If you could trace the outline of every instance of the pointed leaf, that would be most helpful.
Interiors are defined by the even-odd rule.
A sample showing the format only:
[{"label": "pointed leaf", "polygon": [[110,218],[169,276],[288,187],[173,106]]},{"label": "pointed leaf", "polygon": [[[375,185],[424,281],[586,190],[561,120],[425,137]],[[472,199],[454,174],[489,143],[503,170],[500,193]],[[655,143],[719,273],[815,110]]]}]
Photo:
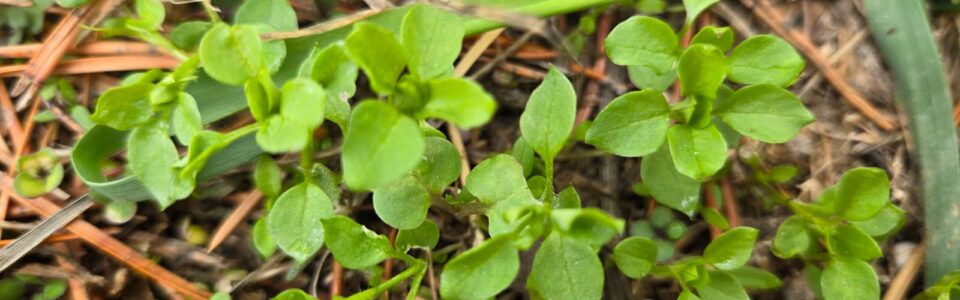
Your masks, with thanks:
[{"label": "pointed leaf", "polygon": [[378,101],[364,101],[354,109],[344,141],[342,159],[344,180],[349,187],[356,190],[368,190],[382,187],[398,179],[412,170],[419,163],[425,147],[424,139],[420,134],[418,125],[410,118],[402,115],[389,105]]},{"label": "pointed leaf", "polygon": [[670,121],[669,116],[670,109],[666,100],[661,93],[651,89],[646,89],[642,91],[628,93],[615,99],[599,113],[586,135],[586,142],[607,152],[626,157],[639,157],[656,151],[664,142]]},{"label": "pointed leaf", "polygon": [[545,161],[552,162],[557,153],[562,149],[573,128],[576,110],[576,94],[572,85],[568,79],[555,68],[551,67],[543,82],[534,90],[520,119],[520,128],[523,137]]}]

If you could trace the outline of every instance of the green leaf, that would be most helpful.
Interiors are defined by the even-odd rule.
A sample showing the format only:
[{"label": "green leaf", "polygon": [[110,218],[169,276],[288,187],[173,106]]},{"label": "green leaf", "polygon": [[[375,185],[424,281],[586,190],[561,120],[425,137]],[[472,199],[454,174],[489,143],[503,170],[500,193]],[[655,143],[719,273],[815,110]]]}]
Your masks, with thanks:
[{"label": "green leaf", "polygon": [[348,186],[356,190],[373,189],[382,187],[396,180],[416,167],[425,150],[425,143],[418,126],[411,118],[402,115],[389,105],[378,101],[363,101],[355,109],[351,117],[342,148],[343,178]]},{"label": "green leaf", "polygon": [[235,16],[235,24],[266,24],[280,31],[296,31],[298,27],[297,17],[295,12],[288,0],[246,0],[238,9]]},{"label": "green leaf", "polygon": [[[64,295],[67,289],[67,284],[66,280],[60,279],[54,279],[45,283],[43,287],[42,294],[42,299],[49,300],[54,300],[58,299]],[[33,299],[37,299],[37,295],[35,294]]]},{"label": "green leaf", "polygon": [[670,122],[669,116],[670,108],[664,96],[658,91],[651,89],[646,89],[641,91],[628,93],[615,99],[599,113],[586,135],[586,142],[610,153],[625,157],[639,157],[656,151],[664,142]]},{"label": "green leaf", "polygon": [[532,93],[520,118],[520,127],[523,138],[546,162],[551,163],[556,155],[563,147],[573,128],[576,110],[576,94],[572,85],[568,79],[552,66],[543,81]]},{"label": "green leaf", "polygon": [[241,85],[249,79],[254,78],[263,66],[263,49],[258,32],[255,27],[242,25],[231,27],[222,23],[213,26],[204,36],[200,43],[199,50],[199,56],[205,72],[217,81],[231,85]]},{"label": "green leaf", "polygon": [[627,276],[635,279],[639,279],[645,276],[652,269],[655,264],[657,256],[657,247],[655,243],[648,238],[635,236],[622,240],[613,250],[613,258],[618,268]]},{"label": "green leaf", "polygon": [[681,212],[692,218],[698,207],[700,200],[700,182],[678,172],[671,155],[667,144],[664,144],[655,152],[644,158],[641,164],[641,177],[653,196],[657,202]]},{"label": "green leaf", "polygon": [[[353,31],[345,40],[345,46],[348,54],[364,72],[370,80],[371,87],[380,95],[388,95],[392,94],[396,82],[405,68],[407,60],[407,55],[394,33],[384,28],[369,22],[363,22],[354,24]],[[390,49],[390,51],[383,51],[383,49]]]},{"label": "green leaf", "polygon": [[304,181],[280,195],[267,216],[267,229],[279,248],[302,264],[324,245],[325,232],[330,231],[325,229],[322,219],[332,216],[334,212],[331,202],[328,196],[321,188],[309,181]]},{"label": "green leaf", "polygon": [[607,55],[615,64],[631,66],[636,65],[647,67],[657,74],[664,74],[671,70],[676,59],[679,46],[679,40],[670,25],[658,19],[644,16],[635,16],[620,23],[610,32],[604,42]]},{"label": "green leaf", "polygon": [[427,104],[416,114],[422,118],[437,118],[452,122],[462,128],[473,128],[487,123],[493,115],[496,109],[496,100],[477,83],[471,80],[459,78],[442,78],[429,81],[428,83],[430,94]]},{"label": "green leaf", "polygon": [[395,181],[383,187],[374,190],[373,201],[374,210],[379,217],[387,224],[395,228],[402,229],[412,229],[422,224],[425,219],[432,200],[432,197],[425,187],[414,177],[410,175],[406,175]]},{"label": "green leaf", "polygon": [[581,208],[581,199],[575,188],[573,186],[569,186],[563,189],[557,196],[557,203],[556,208]]},{"label": "green leaf", "polygon": [[44,148],[34,153],[22,156],[17,160],[16,167],[17,174],[14,180],[14,186],[16,193],[26,197],[36,197],[50,192],[57,188],[62,181],[64,174],[64,168],[55,152],[49,148]]},{"label": "green leaf", "polygon": [[726,52],[732,47],[734,40],[734,32],[728,27],[705,26],[691,39],[691,44],[707,44],[715,46],[722,52]]},{"label": "green leaf", "polygon": [[402,229],[398,231],[395,244],[397,248],[404,252],[413,247],[428,249],[433,249],[438,243],[440,234],[438,225],[430,219],[427,219],[417,227],[412,229]]},{"label": "green leaf", "polygon": [[773,253],[779,257],[784,258],[791,258],[797,255],[807,252],[815,242],[814,238],[807,226],[807,221],[798,216],[791,216],[781,224],[776,233],[772,246]]},{"label": "green leaf", "polygon": [[766,143],[782,143],[791,139],[805,126],[814,121],[814,118],[793,93],[778,87],[767,84],[760,84],[746,87],[735,92],[714,109],[714,113],[735,130],[742,134]]},{"label": "green leaf", "polygon": [[389,241],[384,235],[379,235],[345,216],[334,216],[323,220],[323,227],[327,230],[326,237],[326,245],[331,251],[335,259],[345,267],[351,269],[359,269],[369,267],[377,264],[389,257],[394,250]]},{"label": "green leaf", "polygon": [[168,128],[164,122],[154,122],[137,128],[131,132],[127,145],[128,168],[135,177],[140,180],[158,202],[161,208],[165,208],[177,200],[186,197],[193,189],[194,183],[192,178],[181,178],[173,168],[180,158],[176,147],[168,134]]},{"label": "green leaf", "polygon": [[880,289],[877,277],[874,270],[868,263],[854,258],[840,257],[832,257],[826,267],[823,271],[820,282],[823,294],[825,300],[874,300],[880,298]]},{"label": "green leaf", "polygon": [[138,30],[149,30],[151,31],[159,29],[163,23],[165,16],[165,9],[163,3],[159,0],[136,0],[134,3],[136,12],[139,17],[140,18],[130,21],[130,25],[137,27]]},{"label": "green leaf", "polygon": [[873,237],[885,237],[894,233],[905,223],[905,212],[894,204],[890,203],[885,206],[879,213],[868,219],[863,221],[850,221],[850,223],[865,233]]},{"label": "green leaf", "polygon": [[705,44],[695,44],[687,48],[681,56],[678,65],[677,73],[681,83],[682,91],[684,95],[693,95],[702,96],[712,100],[716,97],[717,90],[721,85],[729,69],[728,63],[726,58],[719,48]]},{"label": "green leaf", "polygon": [[722,168],[726,160],[727,150],[723,136],[715,126],[711,125],[705,128],[696,128],[686,125],[678,125],[670,128],[667,137],[671,155],[677,170],[688,177],[699,180],[703,180],[714,174]]},{"label": "green leaf", "polygon": [[675,80],[677,75],[675,70],[672,68],[664,73],[658,73],[649,67],[638,65],[627,66],[628,77],[633,84],[639,88],[644,89],[653,89],[659,91],[665,91],[672,85]]},{"label": "green leaf", "polygon": [[89,117],[93,122],[111,127],[120,130],[128,130],[139,126],[147,122],[153,116],[153,112],[150,102],[149,95],[154,86],[148,83],[138,83],[129,85],[111,88],[101,95],[98,99],[95,112]]},{"label": "green leaf", "polygon": [[272,198],[279,196],[282,188],[282,172],[279,166],[270,156],[262,155],[256,160],[253,172],[253,181],[255,186],[265,195]]},{"label": "green leaf", "polygon": [[709,207],[702,207],[699,211],[704,219],[707,223],[716,227],[722,230],[726,230],[730,227],[729,223],[724,216],[719,213],[715,208]]},{"label": "green leaf", "polygon": [[277,246],[270,234],[267,225],[267,218],[261,218],[254,224],[251,235],[254,247],[261,258],[267,258],[273,255],[276,250]]},{"label": "green leaf", "polygon": [[461,19],[457,16],[431,5],[414,5],[403,19],[401,27],[401,35],[404,48],[408,54],[409,68],[411,73],[424,80],[436,78],[449,72],[452,68],[453,63],[459,55],[464,34],[464,30]]},{"label": "green leaf", "polygon": [[203,126],[200,113],[195,99],[189,93],[181,92],[179,94],[177,104],[174,108],[172,114],[172,122],[173,132],[181,144],[189,146],[190,142],[195,134],[203,129]]},{"label": "green leaf", "polygon": [[508,287],[514,280],[519,269],[519,255],[513,244],[513,235],[501,235],[490,239],[479,245],[450,260],[443,269],[441,274],[440,289],[441,296],[445,299],[487,299],[495,296]]},{"label": "green leaf", "polygon": [[704,256],[705,261],[720,269],[727,270],[735,269],[743,266],[749,259],[752,254],[755,242],[758,235],[758,230],[750,227],[737,227],[722,234],[712,241],[704,251]]},{"label": "green leaf", "polygon": [[562,235],[572,238],[582,243],[595,247],[601,246],[619,234],[623,231],[624,221],[611,216],[600,209],[594,208],[570,208],[566,209],[552,209],[551,216],[554,224]]},{"label": "green leaf", "polygon": [[244,83],[244,93],[247,99],[247,106],[253,118],[258,121],[265,122],[268,118],[274,114],[276,108],[274,105],[279,97],[279,91],[269,82],[264,85],[264,83],[256,79],[250,79]]},{"label": "green leaf", "polygon": [[104,205],[103,216],[109,222],[115,224],[122,224],[128,222],[136,215],[137,209],[137,202],[118,200],[114,200]]},{"label": "green leaf", "polygon": [[765,83],[785,87],[794,83],[805,67],[804,59],[792,48],[790,44],[777,37],[770,35],[757,35],[742,42],[734,49],[730,56],[730,66],[729,73],[731,81],[743,84],[760,84]]},{"label": "green leaf", "polygon": [[884,170],[877,168],[858,167],[845,173],[837,184],[837,201],[835,204],[835,210],[837,214],[848,220],[855,221],[861,221],[869,219],[878,213],[889,203],[890,187],[889,178]]},{"label": "green leaf", "polygon": [[[316,300],[316,298],[299,289],[287,289],[271,299],[274,300]],[[253,1],[260,1],[258,0],[250,0]]]},{"label": "green leaf", "polygon": [[521,137],[518,137],[514,144],[510,154],[523,166],[523,173],[524,177],[530,176],[538,160],[535,156],[535,153],[531,146]]},{"label": "green leaf", "polygon": [[466,186],[470,193],[477,197],[479,201],[488,204],[494,204],[503,201],[515,201],[512,199],[521,199],[525,197],[529,198],[530,193],[523,175],[523,170],[521,165],[510,155],[500,154],[484,160],[471,171],[468,176]]},{"label": "green leaf", "polygon": [[780,279],[776,275],[761,269],[748,266],[745,266],[737,269],[729,270],[728,274],[732,275],[744,288],[757,289],[772,289],[780,287],[782,283]]},{"label": "green leaf", "polygon": [[672,210],[668,208],[657,206],[652,211],[648,212],[648,216],[649,222],[654,228],[663,229],[670,222],[675,220],[674,215]]},{"label": "green leaf", "polygon": [[683,4],[686,11],[686,24],[692,24],[695,19],[699,16],[699,14],[714,4],[721,0],[683,0]]},{"label": "green leaf", "polygon": [[300,71],[301,75],[312,79],[321,84],[327,93],[327,100],[325,112],[326,118],[337,124],[342,128],[346,128],[350,115],[350,107],[347,100],[355,94],[356,88],[356,80],[358,76],[358,67],[347,55],[343,47],[337,43],[324,48],[316,50],[312,57],[305,62]]},{"label": "green leaf", "polygon": [[179,24],[170,32],[170,39],[174,46],[187,51],[193,51],[198,48],[201,40],[207,31],[213,27],[212,23],[204,21],[187,21]]},{"label": "green leaf", "polygon": [[286,82],[281,90],[282,99],[280,103],[280,116],[292,121],[303,124],[306,128],[313,129],[319,126],[324,121],[325,91],[321,86],[313,81],[302,78],[295,78]]},{"label": "green leaf", "polygon": [[458,179],[461,169],[460,155],[455,146],[444,138],[434,137],[425,137],[425,150],[420,162],[412,172],[413,176],[417,178],[432,194],[442,194],[445,188]]},{"label": "green leaf", "polygon": [[724,271],[709,271],[709,280],[703,285],[696,288],[701,299],[706,300],[750,300],[743,286],[731,275]]},{"label": "green leaf", "polygon": [[256,137],[257,144],[264,151],[270,153],[282,153],[301,150],[305,147],[312,133],[312,129],[305,124],[289,118],[284,117],[280,115],[273,115],[266,119],[266,121],[260,124]]},{"label": "green leaf", "polygon": [[693,293],[687,290],[683,290],[678,296],[677,300],[702,300],[698,297]]},{"label": "green leaf", "polygon": [[834,232],[828,236],[827,241],[830,249],[832,253],[837,255],[856,258],[866,261],[870,261],[883,256],[881,249],[875,240],[855,226],[846,224],[837,226]]},{"label": "green leaf", "polygon": [[544,299],[600,299],[602,295],[604,274],[602,264],[594,251],[588,246],[574,239],[554,233],[548,236],[538,250],[533,262],[532,269],[527,281],[527,288],[535,295]]}]

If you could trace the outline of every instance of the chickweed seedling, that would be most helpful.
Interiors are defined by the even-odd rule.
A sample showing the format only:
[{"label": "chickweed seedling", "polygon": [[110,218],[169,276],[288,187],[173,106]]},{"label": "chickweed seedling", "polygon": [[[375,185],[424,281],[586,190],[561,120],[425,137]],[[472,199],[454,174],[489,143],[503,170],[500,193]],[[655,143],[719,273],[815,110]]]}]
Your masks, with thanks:
[{"label": "chickweed seedling", "polygon": [[[611,32],[605,42],[608,55],[614,63],[628,67],[631,79],[641,90],[621,95],[600,112],[586,135],[586,142],[612,154],[627,157],[645,157],[640,174],[652,194],[660,203],[692,216],[699,206],[700,182],[707,180],[725,165],[728,145],[739,139],[739,134],[764,142],[779,143],[788,141],[814,118],[796,97],[785,88],[794,82],[804,67],[803,59],[784,41],[772,36],[763,35],[752,37],[733,48],[734,36],[729,28],[706,27],[696,34],[688,47],[682,48],[675,32],[669,25],[655,18],[638,16],[618,24]],[[672,104],[663,96],[663,92],[678,78],[684,100]],[[745,86],[737,90],[724,83],[727,79],[735,84]]]},{"label": "chickweed seedling", "polygon": [[[430,208],[441,200],[446,208],[486,216],[478,223],[490,236],[454,256],[439,270],[439,294],[445,299],[485,299],[497,296],[517,280],[523,251],[536,251],[525,284],[533,299],[601,299],[604,285],[604,266],[598,253],[624,230],[624,222],[596,208],[583,208],[574,188],[554,189],[554,159],[570,143],[578,103],[574,87],[566,76],[552,66],[530,97],[518,124],[521,134],[511,154],[493,154],[471,169],[461,189],[449,188],[460,177],[461,157],[455,146],[428,121],[445,121],[464,129],[483,125],[492,118],[497,102],[475,81],[454,76],[452,66],[460,53],[465,30],[461,17],[427,4],[407,6],[398,29],[367,21],[355,23],[342,41],[315,45],[301,65],[285,66],[288,44],[281,40],[262,40],[263,33],[298,30],[296,15],[287,0],[248,0],[239,8],[232,23],[225,22],[208,6],[210,21],[183,22],[167,37],[159,31],[166,13],[160,0],[135,0],[135,16],[112,19],[99,28],[106,34],[127,36],[156,44],[184,61],[172,71],[153,70],[135,74],[101,95],[90,120],[96,124],[76,146],[71,158],[79,176],[106,205],[114,220],[127,220],[135,213],[136,201],[152,200],[164,208],[193,194],[199,180],[252,161],[252,183],[264,195],[264,216],[253,225],[253,247],[265,259],[278,250],[297,261],[299,271],[325,247],[344,268],[368,272],[387,259],[402,262],[406,269],[384,280],[370,278],[370,286],[347,299],[373,299],[391,290],[409,286],[408,299],[414,299],[431,263],[425,255],[439,244],[440,226],[428,217]],[[611,61],[628,67],[630,78],[641,90],[621,95],[605,108],[582,135],[585,142],[617,156],[644,157],[641,173],[645,188],[662,204],[692,217],[698,211],[709,223],[726,231],[709,244],[702,256],[658,259],[658,243],[639,235],[622,240],[613,249],[612,261],[631,279],[651,275],[676,279],[682,289],[681,299],[747,299],[746,289],[769,289],[781,285],[773,274],[747,265],[760,232],[748,227],[731,228],[715,209],[699,207],[700,186],[725,166],[728,148],[743,135],[767,143],[784,143],[814,119],[788,89],[805,65],[788,43],[767,34],[753,37],[735,46],[730,28],[705,27],[683,48],[670,25],[650,17],[633,17],[616,26],[605,42]],[[796,213],[777,232],[773,251],[783,258],[799,257],[807,264],[813,285],[827,299],[857,299],[878,293],[876,277],[867,262],[881,256],[876,242],[894,233],[904,214],[889,202],[887,176],[877,169],[855,169],[814,203],[786,202]],[[204,99],[195,99],[187,85],[201,79],[211,79],[243,95],[254,123],[224,132],[205,129]],[[59,182],[63,167],[46,151],[22,158],[18,189],[24,193],[46,193]],[[371,192],[374,211],[382,222],[399,231],[394,242],[348,217],[352,200],[340,196],[345,187],[355,194]],[[338,173],[314,156],[321,146],[314,135],[327,119],[344,132]],[[662,207],[660,216],[650,220],[671,239],[679,239],[687,228]],[[102,162],[126,149],[125,175],[110,179],[101,172]],[[693,18],[716,1],[687,0],[687,30]],[[353,100],[361,72],[373,93],[365,99]],[[663,92],[678,79],[683,100],[669,103]],[[287,166],[269,155],[300,152],[299,164]],[[312,299],[307,293],[291,288],[274,299]]]}]

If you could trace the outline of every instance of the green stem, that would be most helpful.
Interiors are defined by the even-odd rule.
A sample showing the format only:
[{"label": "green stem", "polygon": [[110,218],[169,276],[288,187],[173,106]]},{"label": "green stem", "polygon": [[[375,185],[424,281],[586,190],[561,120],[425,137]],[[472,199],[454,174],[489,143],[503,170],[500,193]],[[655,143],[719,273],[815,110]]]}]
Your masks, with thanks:
[{"label": "green stem", "polygon": [[312,169],[313,161],[314,142],[312,134],[313,130],[310,130],[308,135],[306,144],[300,153],[300,166],[301,170],[305,175],[309,174],[310,170]]},{"label": "green stem", "polygon": [[401,282],[415,275],[420,274],[425,267],[425,263],[417,261],[417,263],[408,268],[403,272],[374,287],[371,288],[352,295],[346,299],[350,300],[371,299],[387,291]]},{"label": "green stem", "polygon": [[221,23],[223,22],[218,13],[216,8],[212,5],[211,0],[203,0],[202,2],[204,9],[206,12],[210,20],[215,23]]},{"label": "green stem", "polygon": [[952,101],[937,48],[924,7],[925,1],[913,0],[865,0],[864,5],[866,12],[865,16],[875,39],[895,80],[896,97],[907,109],[921,176],[927,248],[925,267],[925,282],[929,285],[952,270],[960,269],[960,223],[955,221],[960,215],[960,153],[952,116]]}]

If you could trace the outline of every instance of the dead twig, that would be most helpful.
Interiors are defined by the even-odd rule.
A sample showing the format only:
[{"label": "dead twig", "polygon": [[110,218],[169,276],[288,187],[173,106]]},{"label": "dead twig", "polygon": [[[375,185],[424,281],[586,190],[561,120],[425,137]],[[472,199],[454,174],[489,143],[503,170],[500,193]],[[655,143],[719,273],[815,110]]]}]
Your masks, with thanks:
[{"label": "dead twig", "polygon": [[885,300],[891,300],[908,299],[907,294],[918,273],[923,265],[926,244],[922,243],[914,249],[909,256],[908,260],[904,264],[896,273],[893,279],[890,283],[882,299]]}]

